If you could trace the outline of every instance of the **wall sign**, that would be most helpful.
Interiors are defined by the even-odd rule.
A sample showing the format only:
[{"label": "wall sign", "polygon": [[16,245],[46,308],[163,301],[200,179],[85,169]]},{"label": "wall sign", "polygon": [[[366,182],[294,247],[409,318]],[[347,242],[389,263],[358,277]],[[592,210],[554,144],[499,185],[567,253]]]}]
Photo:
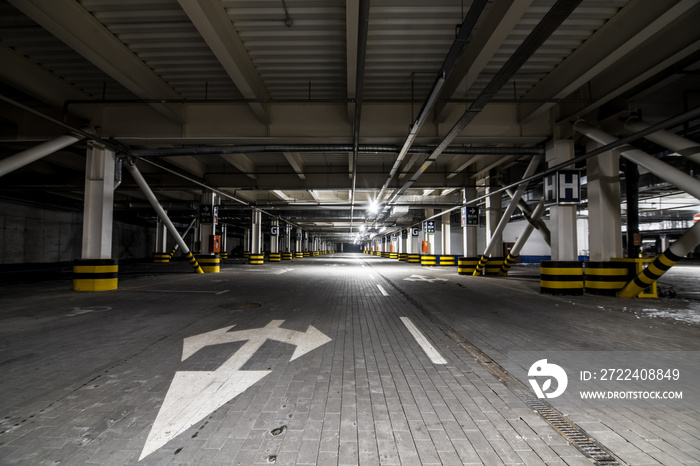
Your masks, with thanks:
[{"label": "wall sign", "polygon": [[568,204],[576,204],[580,203],[580,174],[578,170],[561,170],[545,177],[544,183],[545,205]]}]

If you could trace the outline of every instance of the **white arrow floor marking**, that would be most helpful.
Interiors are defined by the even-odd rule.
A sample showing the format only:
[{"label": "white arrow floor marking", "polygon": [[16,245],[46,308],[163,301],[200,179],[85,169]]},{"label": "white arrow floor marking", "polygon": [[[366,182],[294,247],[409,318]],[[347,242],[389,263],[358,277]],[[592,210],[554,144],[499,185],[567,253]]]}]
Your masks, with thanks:
[{"label": "white arrow floor marking", "polygon": [[226,327],[202,334],[186,338],[183,345],[182,362],[204,347],[238,341],[247,341],[244,345],[215,371],[177,371],[143,448],[139,461],[152,453],[260,380],[272,371],[245,371],[239,370],[269,338],[297,346],[290,360],[295,359],[332,340],[311,325],[306,332],[283,329],[279,327],[285,320],[272,320],[265,328],[229,332],[234,326]]}]

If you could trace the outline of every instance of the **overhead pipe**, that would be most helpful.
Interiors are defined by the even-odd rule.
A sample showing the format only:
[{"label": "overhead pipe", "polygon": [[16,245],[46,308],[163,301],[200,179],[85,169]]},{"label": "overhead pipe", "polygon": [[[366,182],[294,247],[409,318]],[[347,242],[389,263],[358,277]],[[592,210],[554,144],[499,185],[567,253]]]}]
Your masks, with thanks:
[{"label": "overhead pipe", "polygon": [[58,137],[50,141],[48,141],[4,159],[0,161],[0,177],[1,177],[31,163],[73,144],[83,139],[83,136],[74,133],[70,133]]},{"label": "overhead pipe", "polygon": [[435,150],[407,182],[397,191],[389,202],[391,203],[411,186],[444,151],[452,142],[474,119],[512,77],[527,61],[574,10],[583,0],[558,0],[547,13],[480,93],[472,104],[464,113],[446,135]]},{"label": "overhead pipe", "polygon": [[[488,259],[494,249],[497,245],[495,239],[501,236],[504,230],[524,193],[528,186],[527,181],[518,186],[510,203],[505,210],[490,239],[477,265],[474,270],[473,275],[476,276],[481,275]],[[532,158],[522,178],[528,178],[533,175],[542,159],[541,155]]]},{"label": "overhead pipe", "polygon": [[[318,152],[333,153],[354,152],[354,145],[341,144],[327,145],[310,145],[288,144],[286,145],[250,145],[195,147],[185,147],[154,149],[136,149],[128,152],[131,156],[143,158],[150,157],[218,155],[248,153],[301,152]],[[545,151],[543,147],[518,147],[514,148],[500,147],[449,147],[443,151],[447,154],[472,155],[543,155]],[[396,153],[402,149],[396,145],[358,145],[357,149],[359,153]],[[418,153],[429,154],[436,148],[427,146],[413,146],[408,153]]]},{"label": "overhead pipe", "polygon": [[[358,31],[356,79],[355,86],[355,101],[353,128],[353,145],[352,149],[353,159],[352,167],[351,204],[351,217],[354,212],[357,177],[357,162],[359,151],[359,142],[364,83],[369,16],[370,4],[370,0],[359,0]],[[350,229],[352,235],[353,223],[351,220]]]},{"label": "overhead pipe", "polygon": [[[622,157],[638,165],[643,167],[653,174],[666,181],[676,186],[687,193],[699,199],[700,199],[700,181],[643,151],[626,144],[615,149]],[[617,140],[614,136],[610,135],[599,129],[595,128],[579,119],[573,126],[575,130],[596,141],[602,144],[608,144],[615,143]]]},{"label": "overhead pipe", "polygon": [[453,43],[450,48],[433,84],[420,110],[417,118],[410,128],[408,136],[391,169],[387,179],[377,196],[377,200],[381,202],[382,196],[398,170],[402,162],[412,145],[415,139],[435,104],[439,96],[447,76],[452,70],[456,61],[462,52],[479,18],[488,2],[487,0],[475,0],[472,4],[465,18]]},{"label": "overhead pipe", "polygon": [[[660,130],[644,137],[664,147],[672,150],[676,153],[700,165],[700,145],[693,141],[666,130]],[[634,131],[639,131],[650,127],[651,125],[637,118],[630,118],[624,124],[625,128]]]},{"label": "overhead pipe", "polygon": [[128,161],[127,167],[132,176],[161,220],[180,247],[196,273],[204,273],[193,255],[162,207],[140,172],[137,168],[133,159]]},{"label": "overhead pipe", "polygon": [[506,257],[498,273],[499,276],[506,276],[511,267],[514,263],[535,228],[535,222],[541,221],[541,217],[545,211],[544,200],[544,196],[538,203],[533,211],[530,218],[531,220],[520,235]]},{"label": "overhead pipe", "polygon": [[660,255],[647,267],[632,280],[621,290],[617,294],[618,297],[627,298],[632,298],[636,297],[645,289],[651,285],[680,260],[695,249],[700,243],[700,222],[697,222],[676,241]]}]

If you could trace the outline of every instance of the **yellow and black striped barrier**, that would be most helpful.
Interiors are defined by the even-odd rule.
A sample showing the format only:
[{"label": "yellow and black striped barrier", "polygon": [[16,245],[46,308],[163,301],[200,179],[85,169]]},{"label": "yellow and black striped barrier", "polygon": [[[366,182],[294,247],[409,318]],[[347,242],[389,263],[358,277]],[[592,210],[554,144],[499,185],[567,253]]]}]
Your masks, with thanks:
[{"label": "yellow and black striped barrier", "polygon": [[153,262],[156,263],[169,263],[172,256],[168,253],[154,253],[153,256]]},{"label": "yellow and black striped barrier", "polygon": [[408,258],[408,254],[404,253],[399,253],[398,256],[398,260],[401,261],[406,262]]},{"label": "yellow and black striped barrier", "polygon": [[437,264],[437,256],[433,255],[421,255],[420,258],[420,262],[421,266],[433,266]]},{"label": "yellow and black striped barrier", "polygon": [[304,251],[303,253],[303,257],[311,257],[311,252],[309,251]]},{"label": "yellow and black striped barrier", "polygon": [[118,289],[118,259],[97,259],[95,260],[76,260],[73,265],[73,291],[106,291]]},{"label": "yellow and black striped barrier", "polygon": [[228,253],[226,252],[221,252],[220,254],[219,252],[220,259],[228,259]]},{"label": "yellow and black striped barrier", "polygon": [[419,254],[408,254],[407,258],[407,262],[410,263],[421,263],[421,255]]},{"label": "yellow and black striped barrier", "polygon": [[458,260],[458,274],[463,275],[473,275],[477,265],[479,262],[480,257],[459,257]]},{"label": "yellow and black striped barrier", "polygon": [[196,259],[204,273],[220,273],[220,258],[218,254],[214,254],[212,255],[200,255],[196,256]]},{"label": "yellow and black striped barrier", "polygon": [[582,263],[577,261],[542,261],[540,268],[540,285],[541,293],[556,295],[582,295],[584,290],[583,269]]},{"label": "yellow and black striped barrier", "polygon": [[398,258],[399,254],[395,252],[390,252],[388,257],[391,259],[398,260]]},{"label": "yellow and black striped barrier", "polygon": [[203,269],[200,266],[196,259],[192,253],[193,252],[188,252],[185,256],[185,257],[191,265],[196,273],[204,273]]},{"label": "yellow and black striped barrier", "polygon": [[477,264],[473,273],[474,277],[475,276],[483,275],[484,269],[488,260],[488,256],[482,255],[479,260]]},{"label": "yellow and black striped barrier", "polygon": [[455,266],[457,265],[456,256],[452,255],[439,255],[441,256],[437,256],[437,265],[444,266]]},{"label": "yellow and black striped barrier", "polygon": [[318,256],[320,255],[320,251],[312,251],[312,256]]},{"label": "yellow and black striped barrier", "polygon": [[295,258],[302,258],[304,257],[304,253],[301,251],[296,251],[295,254]]},{"label": "yellow and black striped barrier", "polygon": [[484,268],[484,275],[494,276],[498,275],[504,262],[504,257],[489,257]]},{"label": "yellow and black striped barrier", "polygon": [[173,258],[177,250],[177,247],[174,247],[170,252],[169,255],[171,260]]},{"label": "yellow and black striped barrier", "polygon": [[503,261],[497,274],[499,276],[506,276],[508,273],[513,264],[517,262],[518,260],[518,256],[513,256],[509,253],[505,259]]},{"label": "yellow and black striped barrier", "polygon": [[250,254],[249,258],[248,259],[248,263],[254,265],[260,265],[264,264],[264,258],[265,258],[264,254]]},{"label": "yellow and black striped barrier", "polygon": [[243,252],[243,257],[246,259],[248,259],[251,253],[247,251],[245,252]]},{"label": "yellow and black striped barrier", "polygon": [[585,285],[585,292],[591,294],[600,295],[615,296],[635,275],[635,265],[631,263],[606,261],[604,262],[592,262],[590,261],[585,263],[584,275]]},{"label": "yellow and black striped barrier", "polygon": [[282,260],[292,260],[293,256],[293,253],[289,252],[285,252],[283,253],[282,254]]},{"label": "yellow and black striped barrier", "polygon": [[270,253],[268,256],[268,262],[280,262],[282,257],[282,254],[280,253]]},{"label": "yellow and black striped barrier", "polygon": [[[640,298],[654,298],[658,297],[657,284],[657,279],[661,276],[683,258],[674,254],[669,248],[653,260],[649,259],[620,259],[614,258],[613,261],[621,261],[634,262],[636,269],[635,271],[636,275],[616,296],[626,298],[642,297]],[[644,266],[645,262],[649,264],[645,269]]]}]

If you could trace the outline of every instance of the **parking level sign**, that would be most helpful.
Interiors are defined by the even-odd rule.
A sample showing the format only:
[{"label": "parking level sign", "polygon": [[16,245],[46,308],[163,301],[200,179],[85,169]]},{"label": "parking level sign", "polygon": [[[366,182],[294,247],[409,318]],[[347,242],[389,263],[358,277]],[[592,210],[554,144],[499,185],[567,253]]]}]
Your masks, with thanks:
[{"label": "parking level sign", "polygon": [[463,207],[463,226],[479,226],[479,207]]}]

